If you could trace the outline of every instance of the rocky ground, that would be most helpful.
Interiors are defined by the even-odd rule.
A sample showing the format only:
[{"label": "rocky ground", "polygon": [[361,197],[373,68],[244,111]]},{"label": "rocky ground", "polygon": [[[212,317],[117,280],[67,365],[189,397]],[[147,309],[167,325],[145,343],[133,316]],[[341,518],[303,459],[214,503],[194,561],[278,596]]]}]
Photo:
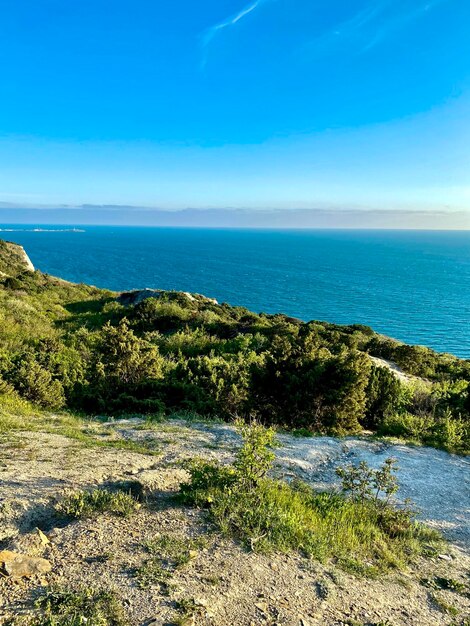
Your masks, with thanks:
[{"label": "rocky ground", "polygon": [[[400,497],[412,497],[425,521],[441,529],[451,542],[440,555],[421,560],[405,571],[394,572],[379,580],[355,578],[330,564],[319,564],[295,555],[250,553],[236,542],[222,538],[209,527],[203,512],[180,506],[173,497],[185,475],[180,461],[195,456],[230,461],[239,439],[231,427],[221,424],[193,424],[175,421],[149,426],[137,420],[91,426],[87,435],[102,442],[128,439],[139,441],[154,451],[152,455],[103,447],[98,448],[55,434],[23,432],[4,439],[0,446],[0,547],[48,559],[52,571],[27,579],[0,578],[0,625],[13,616],[27,612],[40,589],[51,584],[69,588],[115,589],[126,612],[130,626],[173,624],[181,615],[177,602],[193,607],[186,624],[222,626],[273,624],[296,626],[329,626],[354,625],[425,626],[463,624],[470,616],[468,595],[447,590],[432,590],[419,581],[440,577],[467,584],[470,570],[469,543],[469,460],[433,450],[386,444],[375,440],[318,438],[301,440],[282,434],[276,473],[288,478],[296,475],[321,487],[331,487],[335,481],[335,466],[363,458],[376,467],[388,456],[397,457],[400,467]],[[114,484],[131,480],[144,494],[142,506],[134,516],[124,519],[107,515],[66,524],[55,516],[54,504],[67,490]],[[175,569],[169,581],[149,585],[144,573],[151,560],[145,541],[169,537],[180,541],[180,545],[192,548],[189,563]],[[44,530],[46,538],[36,530]]]}]

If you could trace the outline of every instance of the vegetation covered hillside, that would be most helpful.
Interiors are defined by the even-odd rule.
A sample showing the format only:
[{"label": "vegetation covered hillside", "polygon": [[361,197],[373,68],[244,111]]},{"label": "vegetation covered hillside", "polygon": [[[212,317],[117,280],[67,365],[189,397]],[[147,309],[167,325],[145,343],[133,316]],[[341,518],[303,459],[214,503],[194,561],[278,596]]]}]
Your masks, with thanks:
[{"label": "vegetation covered hillside", "polygon": [[[133,298],[119,299],[118,294],[84,285],[75,285],[27,268],[17,245],[0,242],[0,408],[21,399],[48,409],[66,408],[93,413],[137,413],[159,414],[185,411],[228,419],[252,416],[265,423],[303,432],[352,433],[364,429],[395,435],[462,452],[469,449],[470,362],[421,347],[405,345],[377,334],[364,325],[341,326],[320,322],[304,322],[282,315],[255,314],[244,308],[220,304],[203,296],[172,292],[154,292],[154,297],[136,298],[137,304],[126,304]],[[370,355],[393,361],[411,375],[408,381],[400,381],[392,371],[373,362]]]}]

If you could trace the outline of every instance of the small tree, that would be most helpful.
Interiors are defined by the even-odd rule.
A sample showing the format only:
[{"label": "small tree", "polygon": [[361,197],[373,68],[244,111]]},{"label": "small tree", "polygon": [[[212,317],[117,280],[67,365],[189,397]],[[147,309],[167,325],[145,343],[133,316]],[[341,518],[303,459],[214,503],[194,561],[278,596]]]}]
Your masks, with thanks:
[{"label": "small tree", "polygon": [[236,422],[236,428],[241,435],[243,442],[236,455],[235,463],[228,466],[197,459],[191,461],[186,466],[190,476],[190,481],[181,484],[180,491],[183,501],[200,506],[212,506],[214,500],[220,498],[220,492],[229,493],[234,490],[243,498],[256,494],[256,489],[272,467],[275,456],[272,449],[277,445],[274,428],[266,428],[256,422],[247,423],[239,418]]},{"label": "small tree", "polygon": [[106,324],[101,332],[101,341],[99,347],[99,362],[96,369],[107,379],[110,385],[119,387],[138,384],[150,379],[160,378],[162,374],[162,361],[157,348],[135,335],[128,325],[127,321],[124,317],[116,327]]},{"label": "small tree", "polygon": [[265,477],[272,466],[275,458],[273,450],[277,446],[275,429],[271,428],[266,428],[257,422],[247,423],[242,420],[237,420],[236,426],[243,439],[243,444],[237,453],[234,465],[240,482],[250,488],[254,487]]},{"label": "small tree", "polygon": [[336,473],[341,479],[343,491],[351,494],[351,497],[363,503],[367,500],[373,501],[375,505],[382,505],[385,509],[390,503],[390,499],[398,490],[398,483],[396,475],[398,469],[397,460],[391,457],[386,459],[383,465],[377,470],[372,469],[364,460],[359,463],[360,464],[337,468]]}]

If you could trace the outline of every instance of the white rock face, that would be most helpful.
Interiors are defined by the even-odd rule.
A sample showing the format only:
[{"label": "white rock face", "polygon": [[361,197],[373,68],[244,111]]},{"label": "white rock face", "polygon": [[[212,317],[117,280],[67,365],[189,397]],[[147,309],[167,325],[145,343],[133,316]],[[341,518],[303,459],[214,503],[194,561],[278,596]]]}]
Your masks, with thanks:
[{"label": "white rock face", "polygon": [[23,258],[27,271],[35,272],[35,268],[29,257],[25,251],[23,247],[19,246],[21,250],[21,255]]},{"label": "white rock face", "polygon": [[7,245],[11,247],[18,258],[20,262],[24,263],[24,270],[34,272],[35,268],[26,252],[22,246],[18,244],[11,242],[7,242]]}]

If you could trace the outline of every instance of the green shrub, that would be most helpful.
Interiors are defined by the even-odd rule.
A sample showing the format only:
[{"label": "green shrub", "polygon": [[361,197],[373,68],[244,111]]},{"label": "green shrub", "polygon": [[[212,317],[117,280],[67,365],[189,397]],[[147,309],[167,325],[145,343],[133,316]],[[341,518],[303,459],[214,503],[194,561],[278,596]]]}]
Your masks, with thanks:
[{"label": "green shrub", "polygon": [[244,411],[249,398],[250,388],[250,366],[260,359],[253,353],[243,355],[232,355],[220,356],[210,355],[178,360],[176,366],[169,374],[165,383],[165,397],[167,404],[174,408],[180,408],[191,409],[202,414],[219,416],[228,419],[233,418]]},{"label": "green shrub", "polygon": [[153,384],[163,377],[163,359],[160,355],[156,346],[137,336],[129,326],[127,321],[124,317],[116,327],[107,323],[94,339],[92,360],[87,377],[87,381],[76,395],[77,402],[87,410],[116,411],[114,410],[153,412],[162,408],[158,398],[152,397]]},{"label": "green shrub", "polygon": [[70,493],[57,505],[56,509],[59,514],[67,517],[79,519],[93,517],[103,513],[110,513],[122,517],[128,517],[140,508],[140,504],[133,498],[131,494],[121,491],[112,491],[104,489],[96,489],[92,491],[79,491]]},{"label": "green shrub", "polygon": [[[333,557],[350,570],[352,562],[358,567],[362,563],[364,572],[368,570],[365,562],[371,563],[371,570],[398,566],[408,561],[413,554],[419,553],[423,544],[435,538],[432,532],[414,524],[401,522],[396,515],[386,514],[370,501],[358,502],[336,494],[316,493],[304,485],[292,485],[263,478],[253,490],[243,491],[226,469],[207,464],[196,468],[194,487],[185,485],[183,491],[186,501],[208,508],[211,518],[225,535],[238,537],[254,550],[263,551],[277,550],[286,551],[296,550],[323,561]],[[202,489],[202,473],[210,479]]]},{"label": "green shrub", "polygon": [[426,444],[445,449],[451,452],[466,453],[470,453],[470,421],[459,418],[454,418],[448,410],[443,416],[431,421],[428,430],[428,434],[422,439]]},{"label": "green shrub", "polygon": [[101,332],[98,344],[99,360],[95,366],[97,377],[105,379],[108,387],[116,386],[121,389],[126,386],[139,384],[150,379],[157,379],[161,377],[162,369],[162,361],[156,348],[144,340],[136,336],[129,327],[124,317],[115,328],[107,323]]},{"label": "green shrub", "polygon": [[65,397],[63,387],[60,381],[53,378],[52,374],[38,363],[34,356],[30,355],[24,355],[18,359],[14,369],[8,373],[9,380],[22,397],[44,408],[54,409],[58,409],[63,407],[65,403]]},{"label": "green shrub", "polygon": [[396,459],[390,458],[386,459],[383,465],[377,470],[370,468],[366,462],[362,461],[358,464],[341,467],[336,470],[336,474],[341,478],[343,492],[351,495],[352,498],[358,500],[363,503],[367,500],[373,501],[375,505],[379,505],[384,508],[388,506],[391,498],[398,490],[398,483],[396,475],[398,469]]},{"label": "green shrub", "polygon": [[265,359],[252,365],[253,375],[252,379],[251,410],[265,423],[274,423],[297,428],[312,428],[319,431],[341,434],[360,431],[360,422],[364,416],[366,408],[366,397],[365,393],[370,369],[370,360],[364,355],[354,351],[349,352],[341,349],[338,354],[333,354],[323,346],[317,334],[306,328],[298,331],[298,336],[275,336]]},{"label": "green shrub", "polygon": [[161,299],[151,298],[145,299],[135,307],[133,314],[134,321],[138,329],[148,330],[153,330],[166,331],[172,329],[176,329],[183,323],[188,321],[195,314],[187,307],[189,302],[186,297],[182,303],[167,301],[162,297]]},{"label": "green shrub", "polygon": [[37,600],[36,606],[40,611],[41,615],[33,619],[31,626],[84,626],[126,626],[128,622],[124,615],[115,593],[107,591],[94,591],[85,589],[78,591],[49,590]]},{"label": "green shrub", "polygon": [[272,428],[266,428],[255,422],[248,424],[241,420],[237,420],[236,426],[243,439],[243,444],[239,449],[236,456],[234,467],[238,480],[242,487],[247,489],[254,488],[261,480],[265,478],[272,466],[275,458],[273,450],[277,444],[275,437],[275,430]]},{"label": "green shrub", "polygon": [[442,417],[426,415],[419,416],[408,413],[397,414],[386,418],[377,430],[379,435],[397,437],[423,444],[444,449],[450,452],[465,454],[470,453],[470,422],[461,418],[455,418],[447,411]]},{"label": "green shrub", "polygon": [[376,429],[385,417],[397,411],[400,407],[403,401],[402,385],[396,376],[385,367],[380,367],[372,366],[366,390],[366,409],[364,417],[361,421],[362,425],[368,428]]}]

